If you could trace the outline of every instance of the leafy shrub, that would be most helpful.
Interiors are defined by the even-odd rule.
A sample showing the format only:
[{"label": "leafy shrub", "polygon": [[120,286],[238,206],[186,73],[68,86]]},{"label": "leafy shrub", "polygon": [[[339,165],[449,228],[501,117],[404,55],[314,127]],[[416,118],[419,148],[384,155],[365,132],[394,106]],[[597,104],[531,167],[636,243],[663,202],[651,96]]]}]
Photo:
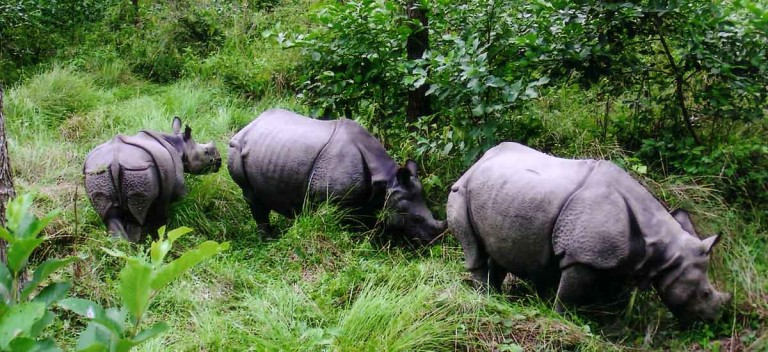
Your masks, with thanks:
[{"label": "leafy shrub", "polygon": [[63,267],[79,259],[73,256],[63,259],[48,259],[36,267],[31,280],[22,282],[23,275],[26,271],[29,258],[32,253],[45,239],[38,236],[51,220],[58,214],[56,210],[39,219],[31,211],[33,197],[29,194],[24,194],[7,203],[7,227],[0,227],[0,235],[7,243],[7,265],[0,262],[0,351],[58,350],[52,338],[40,338],[43,331],[52,324],[55,316],[49,309],[52,304],[62,299],[73,286],[68,282],[52,282],[37,292],[37,290],[50,276]]},{"label": "leafy shrub", "polygon": [[48,259],[36,267],[31,280],[21,282],[31,253],[46,239],[37,237],[45,227],[58,214],[55,210],[39,220],[31,211],[33,197],[28,193],[8,202],[7,217],[7,227],[0,229],[0,235],[7,243],[7,265],[0,262],[0,351],[59,351],[53,338],[40,339],[42,332],[53,323],[55,316],[48,308],[54,304],[88,318],[90,322],[78,341],[77,350],[98,351],[127,351],[167,330],[168,326],[162,321],[142,330],[142,325],[151,301],[157,293],[190,268],[229,247],[229,243],[204,242],[194,249],[185,252],[178,258],[166,264],[162,263],[176,239],[193,230],[185,227],[178,228],[168,232],[168,236],[165,240],[165,226],[159,230],[159,240],[152,243],[148,256],[130,256],[116,250],[104,250],[113,255],[126,259],[126,264],[120,274],[119,292],[124,307],[105,309],[92,301],[76,298],[64,298],[72,286],[71,282],[52,282],[36,293],[37,289],[55,272],[80,258],[73,256],[63,259]]},{"label": "leafy shrub", "polygon": [[[539,97],[544,86],[568,86],[575,83],[596,94],[595,100],[605,105],[605,112],[586,123],[593,136],[635,152],[642,148],[646,140],[671,140],[687,134],[695,143],[684,148],[702,147],[708,153],[721,153],[741,176],[754,165],[744,158],[765,148],[765,110],[768,61],[764,52],[768,39],[766,8],[749,0],[727,3],[680,1],[661,4],[654,1],[598,2],[546,1],[513,3],[495,0],[474,0],[459,4],[446,0],[420,4],[428,10],[430,46],[421,59],[407,61],[403,48],[413,27],[403,13],[403,3],[365,0],[328,4],[316,17],[318,28],[306,35],[277,38],[288,46],[299,45],[306,60],[302,97],[325,116],[342,115],[359,119],[379,128],[393,144],[417,144],[421,155],[447,154],[462,155],[466,165],[500,140],[541,140],[542,124],[516,116],[526,101]],[[406,92],[426,84],[437,110],[425,121],[405,121],[403,110]],[[752,173],[746,183],[721,183],[734,198],[743,197],[758,205],[764,191],[763,177]],[[696,162],[691,162],[682,154],[665,154],[666,163],[685,164],[690,167],[658,167],[658,171],[688,172]],[[728,149],[719,147],[730,142],[730,132],[737,130],[752,145]],[[710,176],[721,174],[712,167],[707,167]]]},{"label": "leafy shrub", "polygon": [[761,204],[768,204],[768,148],[764,141],[752,139],[737,140],[727,144],[718,144],[710,147],[702,146],[697,146],[691,138],[679,139],[666,138],[661,140],[645,140],[643,146],[638,153],[639,157],[649,161],[666,160],[665,167],[670,168],[672,172],[683,173],[693,176],[714,176],[713,181],[723,189],[727,199],[735,202],[746,195],[745,200],[751,201],[753,206]]},{"label": "leafy shrub", "polygon": [[283,33],[278,34],[277,40],[286,47],[298,46],[306,59],[301,80],[302,93],[300,97],[318,110],[321,115],[350,117],[366,106],[373,106],[380,118],[403,110],[403,97],[406,92],[401,80],[404,73],[402,63],[406,56],[405,46],[407,36],[411,31],[406,22],[402,5],[395,1],[361,0],[328,4],[315,15],[318,26],[307,34],[296,35],[292,38]]},{"label": "leafy shrub", "polygon": [[152,300],[158,292],[190,268],[228,248],[228,243],[219,244],[213,241],[206,241],[194,249],[186,252],[180,257],[166,264],[163,263],[174,242],[183,235],[192,231],[190,228],[182,227],[169,231],[165,239],[165,226],[158,230],[159,240],[153,242],[149,251],[149,257],[141,255],[131,256],[116,250],[105,250],[111,255],[125,259],[126,263],[120,274],[119,292],[123,306],[119,308],[111,308],[105,309],[96,303],[85,299],[70,298],[59,301],[58,306],[71,311],[89,320],[89,324],[79,337],[77,344],[77,351],[126,351],[168,330],[168,325],[163,322],[158,322],[147,328],[143,328],[143,323]]},{"label": "leafy shrub", "polygon": [[0,5],[0,83],[12,83],[19,79],[21,74],[20,69],[44,62],[53,56],[64,46],[69,42],[76,41],[86,29],[103,18],[107,9],[117,0],[5,0]]}]

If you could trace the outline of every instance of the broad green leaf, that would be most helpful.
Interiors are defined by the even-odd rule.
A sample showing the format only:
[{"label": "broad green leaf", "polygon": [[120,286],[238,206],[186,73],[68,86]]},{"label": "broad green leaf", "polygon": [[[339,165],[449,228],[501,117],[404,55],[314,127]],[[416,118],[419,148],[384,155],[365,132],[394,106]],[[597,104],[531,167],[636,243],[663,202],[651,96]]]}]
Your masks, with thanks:
[{"label": "broad green leaf", "polygon": [[9,303],[4,300],[5,299],[0,299],[0,316],[4,316],[5,315],[9,308]]},{"label": "broad green leaf", "polygon": [[33,350],[30,351],[39,352],[59,352],[62,350],[61,349],[57,347],[55,341],[51,338],[41,340],[37,340]]},{"label": "broad green leaf", "polygon": [[36,295],[32,301],[44,303],[48,307],[53,303],[65,297],[67,293],[72,286],[72,284],[68,282],[57,282],[49,285],[42,289],[40,293]]},{"label": "broad green leaf", "polygon": [[8,269],[15,274],[19,273],[23,269],[27,262],[29,257],[34,249],[42,243],[44,239],[30,238],[18,240],[7,247],[7,251]]},{"label": "broad green leaf", "polygon": [[193,231],[193,229],[183,226],[168,232],[168,239],[164,241],[165,227],[162,227],[158,232],[159,237],[158,241],[153,242],[151,246],[150,255],[153,265],[157,267],[160,265],[167,254],[170,250],[173,244],[177,239],[186,234]]},{"label": "broad green leaf", "polygon": [[153,274],[152,268],[148,263],[141,259],[133,257],[128,257],[125,266],[120,273],[120,286],[119,291],[124,305],[135,319],[142,317],[150,299],[152,288],[149,284],[152,282]]},{"label": "broad green leaf", "polygon": [[115,249],[111,249],[103,247],[101,249],[104,251],[108,254],[115,257],[122,258],[128,258],[129,256],[125,253],[119,250]]},{"label": "broad green leaf", "polygon": [[40,233],[58,214],[58,210],[54,210],[45,216],[41,219],[38,219],[33,213],[28,224],[23,222],[22,227],[16,230],[16,237],[21,238],[36,238]]},{"label": "broad green leaf", "polygon": [[220,252],[229,248],[229,243],[227,242],[220,244],[214,241],[206,241],[193,250],[187,252],[177,259],[162,267],[158,270],[151,284],[152,289],[159,290],[178,277],[190,268],[196,265],[206,259]]},{"label": "broad green leaf", "polygon": [[0,318],[0,349],[8,349],[10,341],[19,336],[29,336],[30,331],[36,322],[43,317],[46,311],[44,304],[35,302],[25,303],[16,305],[10,308],[6,314]]},{"label": "broad green leaf", "polygon": [[18,337],[9,342],[9,347],[11,351],[18,352],[27,352],[34,351],[37,343],[34,339],[27,337]]},{"label": "broad green leaf", "polygon": [[98,352],[109,351],[109,349],[106,345],[97,342],[92,344],[85,348],[75,350],[78,352]]},{"label": "broad green leaf", "polygon": [[122,327],[125,326],[126,319],[128,313],[124,306],[120,309],[114,307],[110,307],[105,312],[107,317],[116,324]]},{"label": "broad green leaf", "polygon": [[8,302],[9,304],[11,298],[11,294],[10,294],[13,289],[13,277],[4,263],[0,262],[0,300],[4,303]]},{"label": "broad green leaf", "polygon": [[62,308],[73,312],[88,319],[93,319],[100,315],[103,316],[105,315],[103,308],[95,302],[89,300],[78,298],[69,298],[58,301],[57,305]]},{"label": "broad green leaf", "polygon": [[162,322],[158,322],[149,328],[143,330],[136,335],[133,339],[134,344],[137,345],[157,336],[163,333],[169,329],[169,327],[166,323]]},{"label": "broad green leaf", "polygon": [[110,318],[102,307],[94,302],[85,299],[75,298],[68,298],[59,301],[57,304],[61,308],[69,310],[90,320],[91,320],[91,324],[97,324],[97,327],[101,326],[107,331],[116,336],[121,336],[123,331],[123,325],[110,319]]},{"label": "broad green leaf", "polygon": [[80,259],[80,257],[72,256],[64,259],[49,259],[42,263],[35,269],[32,280],[27,283],[21,293],[21,299],[26,300],[33,291],[47,278],[55,271],[71,263]]},{"label": "broad green leaf", "polygon": [[4,227],[0,226],[0,238],[4,239],[7,243],[11,243],[15,242],[16,238]]},{"label": "broad green leaf", "polygon": [[193,231],[194,230],[188,227],[183,226],[172,230],[167,234],[168,236],[168,240],[172,243],[182,236]]},{"label": "broad green leaf", "polygon": [[23,337],[19,337],[10,342],[10,350],[16,352],[56,352],[61,351],[56,345],[54,340],[50,338],[42,340],[37,340],[29,338]]},{"label": "broad green leaf", "polygon": [[34,217],[34,215],[30,210],[32,205],[33,197],[30,193],[27,193],[20,195],[8,202],[6,211],[7,227],[10,231],[15,233],[18,238],[19,231],[21,227],[27,227]]},{"label": "broad green leaf", "polygon": [[152,243],[150,251],[150,255],[152,263],[155,267],[161,264],[166,254],[170,251],[171,247],[171,243],[168,241],[163,240],[157,241]]},{"label": "broad green leaf", "polygon": [[128,339],[121,339],[117,341],[117,342],[113,347],[112,351],[115,352],[128,352],[136,345],[132,340]]},{"label": "broad green leaf", "polygon": [[83,351],[94,352],[109,351],[108,346],[111,345],[111,340],[112,336],[109,331],[101,326],[94,323],[89,323],[85,330],[80,335],[77,342],[76,351]]},{"label": "broad green leaf", "polygon": [[46,310],[41,318],[34,323],[30,330],[29,337],[35,337],[40,336],[43,330],[47,327],[53,322],[55,315],[50,311]]}]

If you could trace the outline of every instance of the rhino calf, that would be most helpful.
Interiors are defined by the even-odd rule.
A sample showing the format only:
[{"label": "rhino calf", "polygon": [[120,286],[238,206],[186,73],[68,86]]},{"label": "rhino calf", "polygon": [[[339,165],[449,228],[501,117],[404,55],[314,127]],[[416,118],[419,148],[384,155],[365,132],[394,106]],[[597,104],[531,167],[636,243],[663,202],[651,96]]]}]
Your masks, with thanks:
[{"label": "rhino calf", "polygon": [[652,284],[662,300],[678,319],[685,322],[697,319],[716,320],[731,298],[730,294],[717,292],[707,277],[709,255],[720,236],[699,240],[685,211],[669,213],[657,199],[627,173],[608,161],[562,159],[550,156],[516,143],[503,143],[491,149],[453,185],[447,204],[448,227],[460,243],[465,255],[466,266],[477,286],[500,288],[504,276],[509,272],[521,278],[532,280],[538,289],[556,287],[556,309],[561,312],[567,306],[591,303],[596,297],[615,294],[616,283],[620,286],[634,282],[643,288]]},{"label": "rhino calf", "polygon": [[268,216],[271,210],[286,216],[293,216],[300,212],[305,201],[334,199],[363,219],[372,219],[378,210],[386,209],[385,231],[403,233],[412,240],[431,241],[444,231],[445,223],[434,219],[424,200],[415,162],[409,160],[405,166],[399,168],[380,143],[362,127],[352,120],[321,121],[301,116],[290,111],[275,109],[263,113],[231,138],[228,156],[228,171],[241,189],[260,231],[267,237],[273,236]]},{"label": "rhino calf", "polygon": [[89,199],[111,234],[133,242],[140,241],[142,233],[153,232],[167,222],[169,205],[173,201],[180,199],[186,193],[183,172],[201,174],[219,171],[221,164],[221,157],[213,142],[205,144],[198,144],[191,138],[192,129],[188,126],[181,132],[182,121],[176,116],[172,122],[173,134],[167,134],[151,131],[143,131],[133,136],[118,135],[108,142],[98,146],[89,153],[84,163],[85,187]]}]

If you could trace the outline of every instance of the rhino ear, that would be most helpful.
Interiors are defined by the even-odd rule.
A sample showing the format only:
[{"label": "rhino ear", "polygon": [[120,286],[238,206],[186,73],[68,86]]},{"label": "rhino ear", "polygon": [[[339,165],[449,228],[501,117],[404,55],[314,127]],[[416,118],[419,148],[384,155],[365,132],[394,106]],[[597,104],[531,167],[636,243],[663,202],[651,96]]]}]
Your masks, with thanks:
[{"label": "rhino ear", "polygon": [[698,236],[693,225],[688,212],[683,209],[676,209],[670,213],[675,220],[682,226],[683,230],[696,237]]},{"label": "rhino ear", "polygon": [[721,235],[717,234],[715,235],[707,238],[701,241],[705,249],[705,254],[708,255],[712,252],[713,247],[720,241]]},{"label": "rhino ear", "polygon": [[418,165],[414,160],[410,159],[409,158],[406,162],[405,167],[406,168],[410,171],[412,177],[413,176],[417,176],[418,169]]},{"label": "rhino ear", "polygon": [[407,188],[411,187],[412,183],[410,179],[412,175],[410,170],[406,167],[402,167],[397,170],[396,174],[396,178],[399,184]]},{"label": "rhino ear", "polygon": [[186,141],[191,139],[192,129],[187,125],[185,128],[183,138]]},{"label": "rhino ear", "polygon": [[177,116],[175,117],[174,118],[172,124],[172,129],[174,134],[179,134],[181,131],[182,122],[180,118]]}]

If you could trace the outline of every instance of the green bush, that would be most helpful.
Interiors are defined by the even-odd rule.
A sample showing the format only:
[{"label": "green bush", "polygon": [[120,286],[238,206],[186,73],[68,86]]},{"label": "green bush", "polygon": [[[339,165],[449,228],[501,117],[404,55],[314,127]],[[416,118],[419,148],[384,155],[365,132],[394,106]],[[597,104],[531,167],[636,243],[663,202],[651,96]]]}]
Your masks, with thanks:
[{"label": "green bush", "polygon": [[38,265],[34,271],[31,280],[22,281],[31,253],[46,239],[38,237],[42,231],[59,212],[54,211],[39,219],[31,211],[33,197],[29,194],[24,194],[10,201],[7,205],[7,227],[0,227],[0,237],[7,242],[7,263],[0,263],[0,351],[40,350],[53,351],[59,350],[52,338],[41,338],[43,331],[54,322],[55,314],[49,310],[51,305],[64,298],[72,286],[70,282],[53,282],[38,291],[37,289],[55,272],[80,258],[70,257],[63,259],[49,259]]},{"label": "green bush", "polygon": [[387,124],[383,117],[404,111],[403,97],[407,91],[401,80],[405,73],[403,65],[406,55],[405,47],[407,35],[412,31],[407,24],[402,5],[396,1],[359,0],[329,4],[316,13],[315,20],[318,25],[307,34],[289,35],[279,32],[277,40],[286,47],[299,46],[305,60],[303,66],[299,68],[303,74],[300,79],[302,91],[299,97],[315,108],[319,115],[352,117],[369,106],[376,112],[379,122]]},{"label": "green bush", "polygon": [[89,323],[78,339],[77,351],[127,351],[168,330],[169,326],[163,322],[157,322],[148,327],[144,328],[146,316],[151,302],[157,293],[192,267],[228,248],[228,243],[219,244],[213,241],[206,241],[195,248],[187,251],[178,258],[166,264],[162,263],[175,241],[180,237],[192,231],[190,228],[182,227],[169,231],[165,239],[165,226],[158,230],[159,240],[153,242],[148,255],[135,255],[131,256],[116,250],[104,250],[111,255],[125,259],[126,263],[120,273],[119,293],[123,307],[105,309],[95,302],[78,298],[70,298],[59,301],[58,306],[71,311],[87,319]]},{"label": "green bush", "polygon": [[178,258],[166,264],[162,263],[176,239],[193,230],[183,227],[169,231],[165,239],[165,226],[159,230],[159,240],[152,243],[148,256],[140,255],[131,256],[116,250],[104,250],[113,255],[125,259],[126,263],[120,274],[119,294],[124,307],[104,309],[96,303],[88,300],[76,298],[64,298],[72,286],[70,282],[53,282],[38,290],[56,271],[81,258],[73,256],[63,259],[48,259],[37,266],[30,280],[22,281],[30,255],[45,239],[38,236],[46,226],[59,213],[54,211],[39,220],[31,211],[33,197],[28,193],[9,201],[7,211],[7,227],[0,228],[0,235],[7,243],[7,265],[0,262],[0,351],[59,351],[55,341],[50,337],[40,338],[44,330],[52,324],[56,316],[49,308],[53,305],[75,312],[89,320],[88,326],[81,334],[77,344],[77,351],[127,351],[167,330],[169,326],[163,322],[158,322],[147,328],[143,328],[150,303],[157,293],[190,268],[228,248],[228,243],[221,244],[208,240],[194,249],[186,251]]}]

